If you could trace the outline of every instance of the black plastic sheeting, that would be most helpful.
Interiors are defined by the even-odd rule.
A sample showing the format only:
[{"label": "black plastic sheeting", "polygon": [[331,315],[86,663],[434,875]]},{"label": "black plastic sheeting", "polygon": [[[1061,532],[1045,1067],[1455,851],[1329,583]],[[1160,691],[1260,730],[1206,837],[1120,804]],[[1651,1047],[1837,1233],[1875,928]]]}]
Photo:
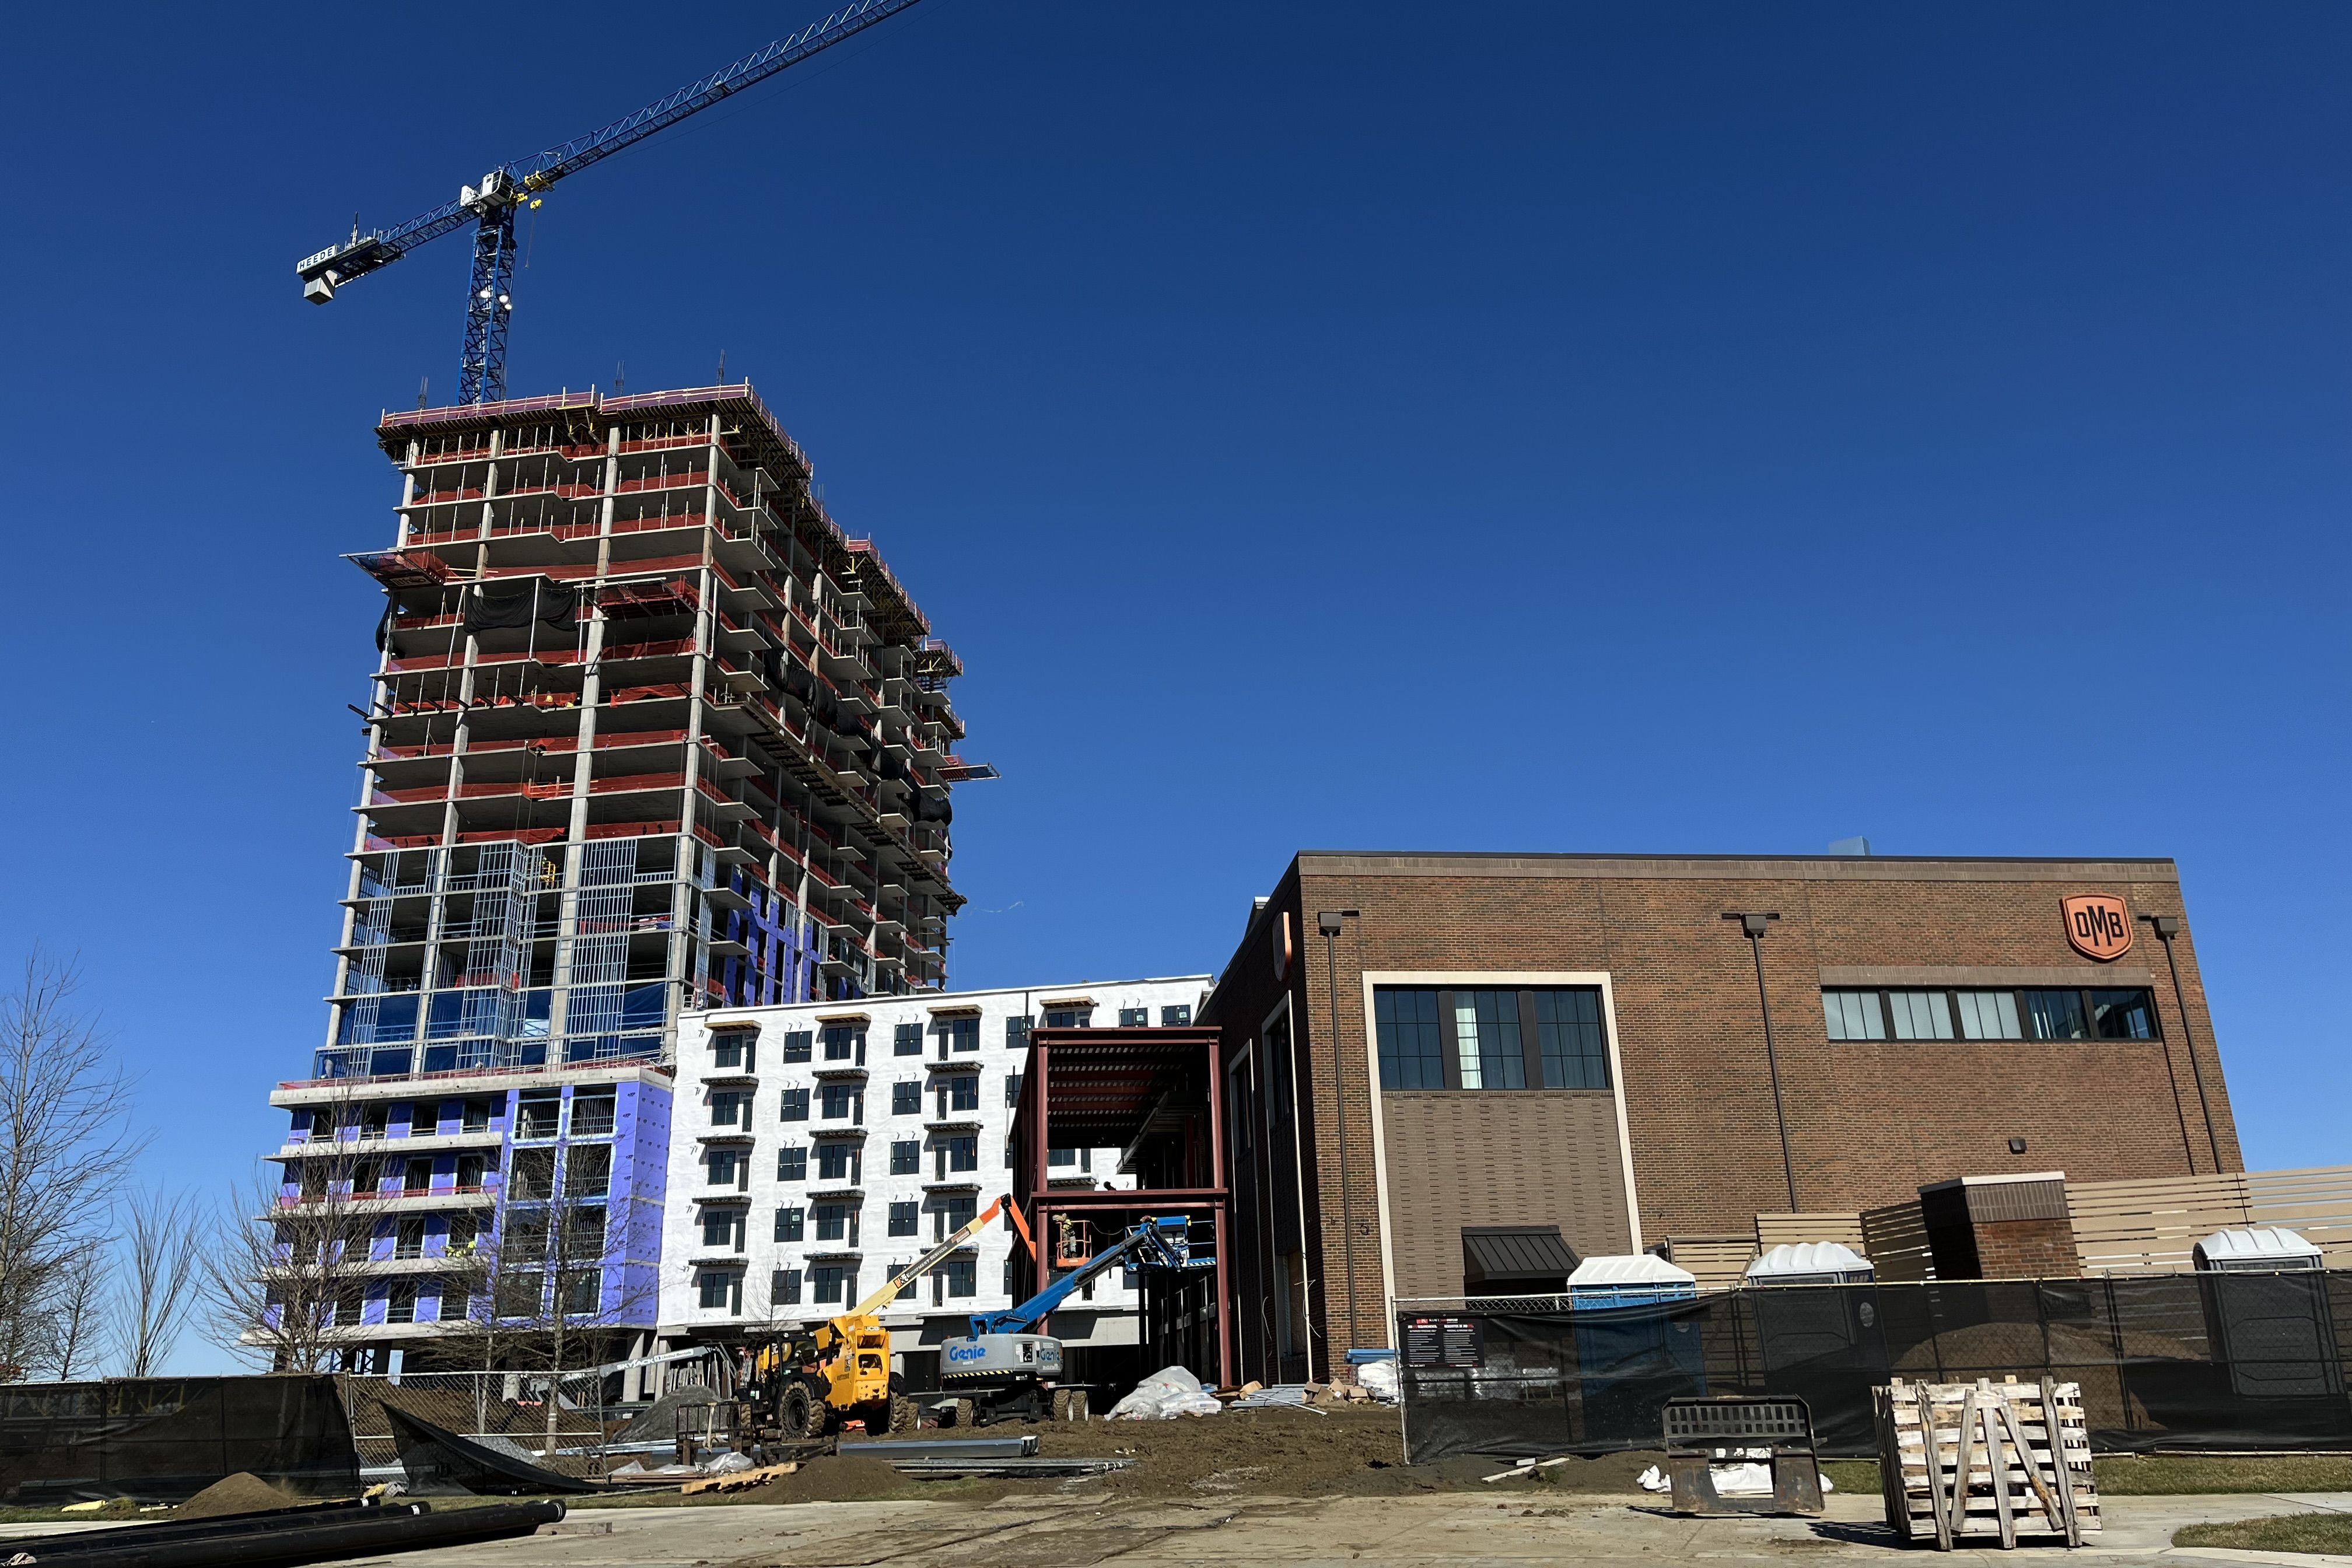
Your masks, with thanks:
[{"label": "black plastic sheeting", "polygon": [[468,1439],[388,1405],[383,1408],[396,1442],[398,1457],[413,1492],[437,1494],[456,1492],[481,1495],[530,1496],[550,1493],[582,1493],[601,1489],[596,1484],[556,1472]]},{"label": "black plastic sheeting", "polygon": [[302,1493],[320,1495],[358,1491],[358,1458],[342,1403],[330,1376],[267,1376],[135,1380],[0,1386],[0,1500],[12,1504],[50,1504],[124,1496],[145,1501],[181,1501],[231,1474],[247,1472]]},{"label": "black plastic sheeting", "polygon": [[2103,1452],[2177,1449],[2352,1449],[2352,1411],[2343,1370],[2352,1347],[2352,1272],[2151,1276],[2147,1278],[1754,1288],[1685,1301],[1570,1312],[1536,1302],[1473,1302],[1454,1310],[1401,1312],[1397,1328],[1407,1450],[1412,1463],[1472,1453],[1515,1457],[1659,1447],[1663,1402],[1677,1395],[1796,1395],[1809,1403],[1822,1454],[1865,1458],[1875,1453],[1870,1390],[1894,1377],[1929,1382],[2051,1378],[2081,1385],[2094,1447]]}]

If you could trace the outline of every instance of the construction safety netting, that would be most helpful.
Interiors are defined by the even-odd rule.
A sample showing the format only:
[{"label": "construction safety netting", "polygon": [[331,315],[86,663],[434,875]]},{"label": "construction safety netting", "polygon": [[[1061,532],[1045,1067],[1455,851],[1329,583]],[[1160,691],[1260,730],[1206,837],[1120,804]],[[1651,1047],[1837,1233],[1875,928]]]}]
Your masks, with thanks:
[{"label": "construction safety netting", "polygon": [[157,1502],[180,1501],[240,1470],[305,1494],[352,1495],[358,1487],[358,1462],[350,1426],[332,1377],[285,1376],[109,1380],[104,1382],[0,1385],[0,1500],[14,1505],[52,1505],[120,1496]]},{"label": "construction safety netting", "polygon": [[1407,1450],[1413,1463],[1472,1453],[1517,1457],[1659,1447],[1663,1401],[1676,1396],[1793,1394],[1808,1402],[1822,1454],[1863,1458],[1875,1453],[1870,1389],[1894,1377],[1937,1382],[2049,1376],[2079,1384],[2096,1449],[2352,1449],[2352,1413],[2343,1370],[2352,1342],[2352,1273],[2315,1272],[2003,1281],[1752,1288],[1688,1300],[1578,1310],[1555,1299],[1401,1303],[1397,1331]]}]

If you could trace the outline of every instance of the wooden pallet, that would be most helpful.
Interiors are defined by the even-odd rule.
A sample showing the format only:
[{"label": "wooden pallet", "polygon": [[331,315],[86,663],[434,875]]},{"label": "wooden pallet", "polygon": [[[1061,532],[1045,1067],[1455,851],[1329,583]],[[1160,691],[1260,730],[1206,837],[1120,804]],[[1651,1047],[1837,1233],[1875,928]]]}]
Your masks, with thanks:
[{"label": "wooden pallet", "polygon": [[1874,1390],[1887,1522],[1907,1540],[1931,1539],[1944,1552],[1967,1538],[1991,1538],[2012,1549],[2021,1534],[2059,1536],[2071,1547],[2100,1532],[2100,1513],[2078,1384],[2025,1384],[2009,1378],[1966,1384],[1906,1384],[1898,1379]]}]

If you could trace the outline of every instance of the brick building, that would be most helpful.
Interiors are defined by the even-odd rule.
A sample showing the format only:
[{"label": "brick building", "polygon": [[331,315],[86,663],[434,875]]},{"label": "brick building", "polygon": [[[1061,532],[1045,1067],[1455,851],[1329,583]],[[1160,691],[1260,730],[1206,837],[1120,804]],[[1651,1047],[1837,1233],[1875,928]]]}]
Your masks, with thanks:
[{"label": "brick building", "polygon": [[1201,1017],[1222,1030],[1234,1207],[1234,1326],[1244,1377],[1332,1376],[1347,1348],[1387,1345],[1393,1300],[1554,1290],[1566,1258],[1633,1252],[1759,1227],[1759,1216],[1844,1216],[1904,1204],[1944,1271],[2003,1272],[2063,1258],[2048,1237],[2022,1246],[2058,1173],[2084,1182],[2243,1169],[2172,861],[2111,860],[1301,853],[1256,907]]}]

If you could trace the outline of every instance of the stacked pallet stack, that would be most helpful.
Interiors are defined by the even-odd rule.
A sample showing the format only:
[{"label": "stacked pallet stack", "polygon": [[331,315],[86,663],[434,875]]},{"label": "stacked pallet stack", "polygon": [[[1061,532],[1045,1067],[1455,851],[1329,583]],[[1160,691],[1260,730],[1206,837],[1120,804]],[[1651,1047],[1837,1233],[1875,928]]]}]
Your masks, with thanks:
[{"label": "stacked pallet stack", "polygon": [[2021,1384],[2013,1378],[1965,1384],[1906,1384],[1898,1379],[1874,1391],[1886,1521],[1907,1540],[1932,1539],[1938,1550],[1950,1551],[1964,1538],[1990,1538],[2011,1549],[2021,1534],[2056,1535],[2074,1547],[2100,1531],[2099,1510],[2079,1386],[2071,1383]]}]

